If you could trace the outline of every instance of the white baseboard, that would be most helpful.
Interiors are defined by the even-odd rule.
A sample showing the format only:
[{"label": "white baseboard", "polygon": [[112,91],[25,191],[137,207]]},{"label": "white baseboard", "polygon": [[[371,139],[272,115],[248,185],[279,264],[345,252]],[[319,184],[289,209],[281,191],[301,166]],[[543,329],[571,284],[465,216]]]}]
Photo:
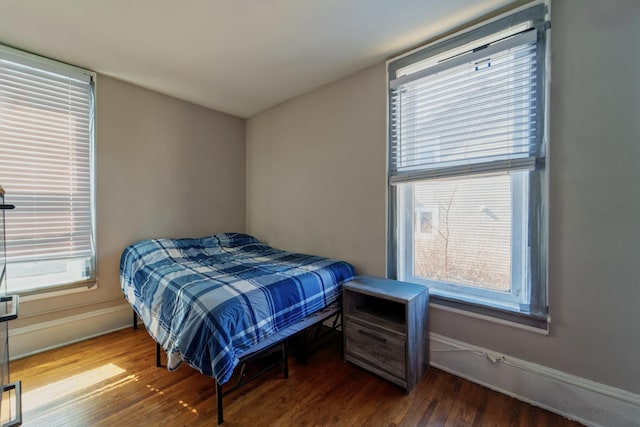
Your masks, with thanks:
[{"label": "white baseboard", "polygon": [[28,326],[10,329],[9,338],[10,359],[12,360],[24,357],[112,332],[132,325],[132,309],[128,303],[116,306],[81,314],[44,322]]},{"label": "white baseboard", "polygon": [[623,427],[640,425],[640,395],[632,393],[509,356],[478,347],[437,334],[430,333],[430,351],[431,365],[438,368],[492,389],[590,426]]}]

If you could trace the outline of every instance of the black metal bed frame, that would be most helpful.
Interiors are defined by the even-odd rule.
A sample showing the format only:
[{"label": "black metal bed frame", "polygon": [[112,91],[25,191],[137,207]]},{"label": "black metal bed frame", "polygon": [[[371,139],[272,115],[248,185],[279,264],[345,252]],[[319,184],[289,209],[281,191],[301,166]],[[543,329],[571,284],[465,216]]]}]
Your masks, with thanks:
[{"label": "black metal bed frame", "polygon": [[[289,375],[289,367],[288,363],[289,353],[289,339],[298,333],[302,335],[302,346],[299,360],[300,364],[306,364],[309,345],[315,344],[320,339],[335,330],[342,329],[343,316],[341,306],[339,302],[336,307],[318,315],[313,315],[290,327],[281,332],[281,338],[262,346],[255,347],[248,353],[239,358],[240,372],[235,384],[223,391],[221,384],[216,380],[217,421],[218,425],[224,423],[223,410],[223,397],[249,383],[282,363],[283,367],[283,378],[287,379]],[[281,357],[247,378],[245,372],[246,363],[256,359],[268,352],[272,352],[277,346],[281,346]],[[335,317],[329,330],[322,331],[321,327],[316,329],[310,342],[307,338],[307,329],[320,324],[335,316]],[[161,346],[156,341],[156,367],[162,367],[161,360]],[[137,314],[134,309],[133,314],[133,330],[138,329]],[[305,320],[312,318],[311,322]]]}]

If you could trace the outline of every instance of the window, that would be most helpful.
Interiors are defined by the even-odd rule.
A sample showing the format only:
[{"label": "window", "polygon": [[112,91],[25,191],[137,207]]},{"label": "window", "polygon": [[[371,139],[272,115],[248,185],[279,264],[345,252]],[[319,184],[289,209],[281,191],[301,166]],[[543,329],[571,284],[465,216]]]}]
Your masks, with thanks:
[{"label": "window", "polygon": [[545,157],[546,43],[549,27],[545,19],[547,5],[539,3],[466,32],[428,46],[389,62],[389,148],[390,217],[389,275],[403,280],[428,285],[435,303],[546,329],[546,226],[547,218]]},{"label": "window", "polygon": [[8,287],[10,292],[24,294],[72,286],[89,286],[95,282],[94,207],[93,180],[93,131],[94,105],[93,73],[9,48],[0,46],[0,182],[5,189],[7,202],[15,205],[16,209],[7,214],[6,239]]}]

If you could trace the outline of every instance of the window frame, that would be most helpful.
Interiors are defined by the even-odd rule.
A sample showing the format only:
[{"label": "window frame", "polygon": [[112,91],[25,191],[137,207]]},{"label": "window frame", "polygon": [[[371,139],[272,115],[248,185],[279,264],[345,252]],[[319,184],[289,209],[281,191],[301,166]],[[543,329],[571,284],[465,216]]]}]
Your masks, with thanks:
[{"label": "window frame", "polygon": [[[395,58],[387,61],[388,81],[388,139],[389,159],[388,212],[387,276],[431,286],[436,282],[416,277],[402,277],[402,271],[413,271],[406,266],[413,263],[413,225],[400,229],[407,220],[411,223],[415,212],[411,191],[412,183],[398,185],[392,181],[393,159],[392,148],[393,132],[391,109],[391,81],[398,78],[398,71],[420,62],[529,21],[537,34],[536,67],[537,85],[536,89],[539,114],[536,131],[541,138],[540,149],[543,154],[535,159],[535,165],[528,175],[529,199],[526,204],[529,210],[528,221],[529,246],[527,254],[520,250],[518,256],[528,256],[531,267],[521,289],[527,294],[528,304],[501,303],[499,299],[492,298],[494,291],[473,291],[466,294],[477,293],[476,298],[468,298],[459,294],[455,295],[445,291],[432,290],[431,301],[435,304],[475,314],[546,330],[548,326],[547,281],[548,179],[545,165],[547,155],[546,150],[548,128],[549,54],[549,11],[548,2],[540,1],[525,6],[478,25]],[[513,222],[513,229],[523,225]],[[512,188],[523,183],[512,182]],[[399,206],[404,203],[404,210],[400,213]],[[512,243],[512,258],[516,254]],[[512,209],[512,217],[517,216]]]},{"label": "window frame", "polygon": [[[415,233],[411,225],[406,222],[407,215],[404,220],[399,218],[398,224],[399,244],[405,248],[402,263],[398,263],[399,267],[399,277],[403,280],[421,284],[431,288],[437,288],[441,293],[458,294],[464,294],[480,300],[492,301],[494,306],[511,309],[519,303],[520,295],[524,286],[524,282],[520,287],[512,286],[510,292],[505,292],[478,287],[466,286],[459,284],[424,278],[419,276],[400,274],[403,269],[405,273],[411,271],[415,263],[415,253],[410,249],[414,247],[414,235],[419,233]],[[523,260],[525,256],[524,249],[521,245],[513,244],[511,248],[512,269],[511,276],[511,284],[515,279],[522,280],[524,267]],[[399,203],[396,205],[405,212],[417,213],[415,209],[414,187],[410,184],[400,185]],[[513,202],[514,208],[511,212],[513,229],[519,228],[524,233],[523,214],[516,212],[520,207],[519,203]],[[518,174],[512,174],[511,188],[524,183],[515,181],[524,181],[525,177]],[[511,192],[513,196],[524,200],[524,195]]]},{"label": "window frame", "polygon": [[[70,79],[86,82],[88,91],[88,111],[89,119],[88,146],[89,152],[87,165],[89,169],[89,186],[90,234],[89,238],[91,252],[88,265],[89,272],[88,277],[81,280],[20,289],[11,289],[12,293],[24,296],[36,296],[40,294],[67,292],[83,288],[90,289],[97,285],[97,255],[96,232],[96,197],[95,192],[96,151],[95,147],[96,133],[96,84],[97,76],[95,72],[31,53],[0,44],[0,55],[6,60],[35,69],[42,73],[48,73],[60,75]],[[6,197],[11,200],[11,189],[9,188]],[[45,260],[46,262],[53,263],[54,259]],[[8,269],[12,263],[7,262]],[[64,258],[59,260],[64,263]]]}]

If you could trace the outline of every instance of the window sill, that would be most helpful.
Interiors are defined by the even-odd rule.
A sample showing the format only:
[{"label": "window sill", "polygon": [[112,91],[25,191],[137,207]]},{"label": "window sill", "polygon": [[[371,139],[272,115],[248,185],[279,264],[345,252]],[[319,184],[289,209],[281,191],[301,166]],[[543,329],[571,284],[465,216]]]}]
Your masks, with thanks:
[{"label": "window sill", "polygon": [[98,286],[97,279],[92,281],[79,284],[65,285],[49,288],[51,289],[41,289],[37,291],[27,292],[24,293],[14,292],[20,296],[21,302],[33,301],[72,294],[88,292],[97,290]]},{"label": "window sill", "polygon": [[434,295],[431,295],[429,307],[444,311],[459,314],[468,317],[515,328],[547,336],[549,335],[549,330],[550,318],[548,315],[543,327],[534,326],[527,324],[490,315],[476,312],[469,309],[465,309],[453,307],[443,300]]}]

